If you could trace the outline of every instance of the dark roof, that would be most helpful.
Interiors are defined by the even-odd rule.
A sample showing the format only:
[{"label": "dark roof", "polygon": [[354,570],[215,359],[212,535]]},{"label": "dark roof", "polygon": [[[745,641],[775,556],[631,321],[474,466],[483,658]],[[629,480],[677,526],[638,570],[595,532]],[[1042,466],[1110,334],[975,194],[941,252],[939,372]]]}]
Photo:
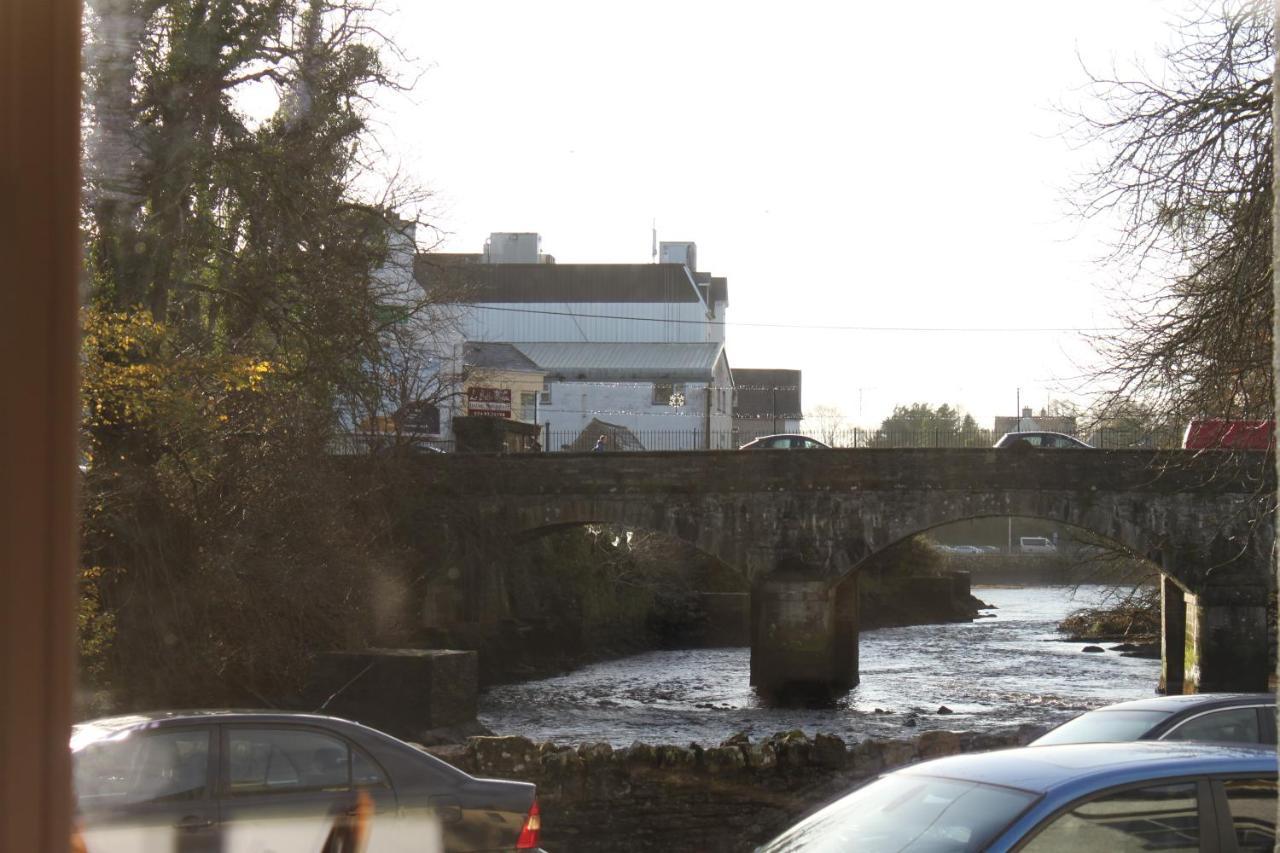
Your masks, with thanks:
[{"label": "dark roof", "polygon": [[485,369],[522,371],[543,373],[542,369],[522,352],[510,343],[482,342],[469,341],[464,344],[464,366]]},{"label": "dark roof", "polygon": [[751,419],[760,418],[776,418],[795,419],[803,416],[801,396],[801,371],[786,369],[758,369],[736,368],[732,371],[735,388],[734,417]]},{"label": "dark roof", "polygon": [[[483,264],[444,255],[426,254],[415,257],[415,276],[425,290],[436,282],[462,289],[461,298],[469,302],[496,303],[582,302],[642,302],[695,303],[700,301],[699,294],[682,264]],[[714,278],[710,286],[715,289]]]},{"label": "dark roof", "polygon": [[479,264],[483,262],[485,256],[481,253],[455,253],[433,252],[428,255],[416,255],[415,260],[415,268],[418,261],[424,261],[430,264],[437,264],[441,265],[450,264]]}]

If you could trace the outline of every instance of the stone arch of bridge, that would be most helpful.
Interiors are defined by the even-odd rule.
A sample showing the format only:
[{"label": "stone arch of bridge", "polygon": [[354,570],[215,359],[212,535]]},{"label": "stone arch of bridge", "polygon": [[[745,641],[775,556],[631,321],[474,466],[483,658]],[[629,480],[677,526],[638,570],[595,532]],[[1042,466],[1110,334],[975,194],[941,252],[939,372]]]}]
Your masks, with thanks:
[{"label": "stone arch of bridge", "polygon": [[518,510],[511,528],[517,541],[539,538],[572,528],[601,525],[658,533],[688,545],[738,572],[746,580],[748,576],[739,544],[716,534],[717,526],[706,523],[701,513],[672,504],[622,500],[573,500],[564,505],[543,504]]},{"label": "stone arch of bridge", "polygon": [[683,537],[675,535],[670,531],[655,528],[645,524],[622,521],[564,521],[526,529],[514,535],[513,541],[517,543],[526,542],[575,530],[596,526],[618,528],[639,533],[657,534],[692,549],[701,555],[742,576],[745,582],[746,577],[741,568],[725,560],[719,555],[702,547],[695,537]]},{"label": "stone arch of bridge", "polygon": [[[1263,689],[1268,668],[1267,595],[1276,587],[1268,566],[1275,529],[1269,517],[1249,519],[1250,496],[1039,488],[981,490],[956,488],[740,490],[629,494],[623,484],[596,495],[539,495],[501,505],[493,519],[518,536],[570,525],[606,524],[660,532],[685,542],[743,572],[752,590],[752,680],[759,685],[794,677],[847,685],[856,682],[856,567],[869,556],[911,536],[959,520],[993,517],[1026,517],[1074,527],[1114,541],[1158,565],[1166,579],[1164,600],[1175,624],[1185,623],[1186,666],[1166,654],[1169,689],[1176,689],[1174,676],[1183,672],[1189,689]],[[1166,632],[1165,649],[1181,649],[1183,637]],[[807,657],[790,654],[795,648],[818,649]]]},{"label": "stone arch of bridge", "polygon": [[1197,592],[1206,584],[1207,568],[1226,562],[1256,573],[1259,548],[1235,557],[1227,548],[1210,548],[1202,531],[1188,530],[1184,519],[1156,501],[1139,501],[1120,494],[1094,497],[1063,493],[951,492],[934,501],[889,493],[835,494],[800,490],[785,494],[736,494],[662,498],[619,496],[541,500],[509,508],[505,527],[518,537],[537,536],[563,526],[602,524],[655,531],[689,544],[740,571],[753,585],[769,575],[785,554],[798,554],[816,576],[838,583],[868,557],[914,535],[961,520],[1008,516],[1036,519],[1079,529],[1119,544],[1156,565],[1186,591]]},{"label": "stone arch of bridge", "polygon": [[1142,503],[1120,495],[1071,495],[1040,492],[1006,494],[980,492],[956,495],[927,505],[897,506],[851,532],[844,549],[849,571],[853,571],[869,557],[917,535],[957,522],[988,518],[1025,518],[1076,529],[1113,543],[1150,562],[1186,590],[1195,591],[1205,582],[1201,567],[1191,552],[1199,550],[1191,546],[1195,537],[1180,528],[1178,516],[1156,503]]},{"label": "stone arch of bridge", "polygon": [[[959,523],[986,519],[1043,522],[1085,534],[1112,547],[1123,548],[1134,559],[1149,566],[1154,571],[1168,577],[1185,591],[1190,591],[1189,587],[1167,572],[1161,564],[1161,554],[1159,548],[1140,550],[1138,543],[1145,542],[1149,545],[1151,540],[1148,536],[1134,535],[1122,539],[1073,523],[1050,517],[1015,514],[983,514],[944,520],[901,534],[895,539],[871,551],[867,551],[858,559],[851,559],[849,572],[840,578],[841,583],[851,574],[856,574],[872,559],[905,543],[911,539]],[[1140,534],[1136,529],[1130,534]]]}]

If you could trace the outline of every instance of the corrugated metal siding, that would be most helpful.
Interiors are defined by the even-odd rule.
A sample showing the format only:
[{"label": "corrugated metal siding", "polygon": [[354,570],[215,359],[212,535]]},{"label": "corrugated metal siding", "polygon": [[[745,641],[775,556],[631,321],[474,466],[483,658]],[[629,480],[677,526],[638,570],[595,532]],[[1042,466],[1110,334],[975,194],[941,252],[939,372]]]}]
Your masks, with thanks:
[{"label": "corrugated metal siding", "polygon": [[504,342],[516,341],[541,342],[584,341],[588,342],[679,343],[723,342],[724,326],[707,323],[700,303],[504,303],[463,309],[461,324],[464,335],[469,340]]}]

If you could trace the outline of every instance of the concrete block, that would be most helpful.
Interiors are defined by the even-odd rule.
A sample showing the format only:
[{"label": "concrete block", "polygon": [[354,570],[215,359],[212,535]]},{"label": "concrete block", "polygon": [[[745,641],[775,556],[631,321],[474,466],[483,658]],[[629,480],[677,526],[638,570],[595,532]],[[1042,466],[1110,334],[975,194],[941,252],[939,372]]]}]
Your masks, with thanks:
[{"label": "concrete block", "polygon": [[416,739],[422,731],[466,724],[475,721],[478,695],[477,654],[472,651],[398,649],[371,649],[360,652],[334,652],[321,655],[315,665],[308,694],[327,702],[323,712],[357,721],[401,738]]}]

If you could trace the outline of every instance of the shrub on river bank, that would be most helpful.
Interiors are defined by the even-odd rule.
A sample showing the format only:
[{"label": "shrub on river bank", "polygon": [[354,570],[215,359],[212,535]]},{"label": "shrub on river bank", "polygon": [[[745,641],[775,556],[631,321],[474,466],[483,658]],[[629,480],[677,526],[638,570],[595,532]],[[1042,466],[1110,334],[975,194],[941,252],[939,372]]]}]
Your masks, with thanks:
[{"label": "shrub on river bank", "polygon": [[1059,623],[1058,630],[1074,641],[1123,641],[1132,642],[1157,640],[1160,635],[1159,593],[1153,589],[1141,589],[1108,606],[1083,608],[1073,612]]}]

